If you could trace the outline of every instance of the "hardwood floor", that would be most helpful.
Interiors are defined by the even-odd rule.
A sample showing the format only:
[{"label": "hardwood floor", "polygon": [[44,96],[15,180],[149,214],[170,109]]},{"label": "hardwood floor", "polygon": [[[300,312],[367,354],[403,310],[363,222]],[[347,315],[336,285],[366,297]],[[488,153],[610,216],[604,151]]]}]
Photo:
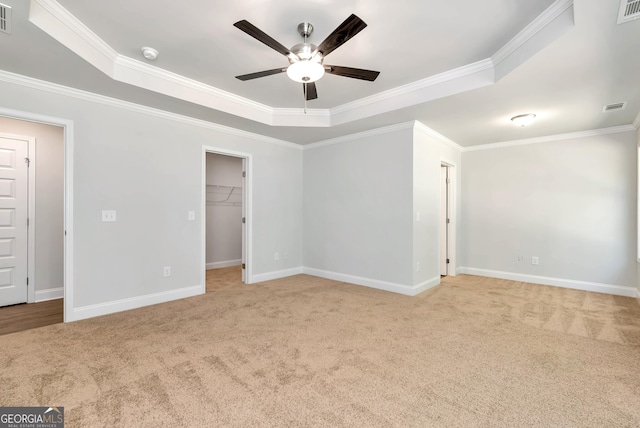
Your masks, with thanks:
[{"label": "hardwood floor", "polygon": [[[63,298],[44,302],[9,306],[0,308],[0,335],[8,334],[49,325],[63,322]],[[206,289],[207,293],[224,289],[233,286],[242,284],[241,277],[241,269],[239,265],[233,267],[209,270],[206,272]]]},{"label": "hardwood floor", "polygon": [[63,322],[63,299],[57,299],[43,302],[9,306],[0,308],[0,335],[3,335]]}]

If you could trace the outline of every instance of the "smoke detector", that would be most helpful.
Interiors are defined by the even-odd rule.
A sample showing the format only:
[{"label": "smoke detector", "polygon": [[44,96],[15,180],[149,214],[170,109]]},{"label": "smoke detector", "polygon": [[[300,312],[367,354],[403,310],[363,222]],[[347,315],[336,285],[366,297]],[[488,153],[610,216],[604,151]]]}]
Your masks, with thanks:
[{"label": "smoke detector", "polygon": [[0,3],[0,32],[11,33],[11,26],[12,8],[9,6]]},{"label": "smoke detector", "polygon": [[640,0],[621,0],[617,24],[620,24],[638,19],[640,16]]}]

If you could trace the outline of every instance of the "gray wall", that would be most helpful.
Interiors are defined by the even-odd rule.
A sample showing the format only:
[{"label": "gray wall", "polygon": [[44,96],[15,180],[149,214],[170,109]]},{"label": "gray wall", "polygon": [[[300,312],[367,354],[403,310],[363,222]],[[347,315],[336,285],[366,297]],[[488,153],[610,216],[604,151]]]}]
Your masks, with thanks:
[{"label": "gray wall", "polygon": [[[420,131],[420,127],[416,127],[414,134],[413,175],[414,197],[414,208],[413,212],[414,226],[413,242],[414,260],[413,266],[414,274],[413,284],[416,285],[435,280],[439,283],[440,273],[440,228],[441,202],[440,196],[441,190],[441,165],[443,161],[455,167],[451,170],[455,177],[452,184],[456,187],[451,189],[451,197],[456,199],[456,212],[460,213],[461,151],[444,144],[428,134]],[[456,228],[456,238],[460,238],[459,227],[460,222],[456,221],[450,226]],[[460,248],[457,242],[454,248],[450,243],[450,255],[452,250]],[[419,212],[421,221],[416,221]],[[418,261],[421,269],[417,271]],[[452,270],[451,275],[456,275]]]},{"label": "gray wall", "polygon": [[33,122],[23,121],[0,117],[0,132],[32,137],[36,137],[36,156],[34,165],[36,169],[36,183],[35,187],[36,201],[36,220],[32,229],[35,233],[35,278],[30,279],[35,283],[36,292],[59,288],[63,287],[64,281],[63,275],[64,269],[63,252],[64,214],[64,163],[63,128]]},{"label": "gray wall", "polygon": [[304,152],[304,267],[404,285],[413,285],[412,212],[413,203],[412,186],[412,174],[413,130],[409,127],[397,131],[363,137],[356,137],[338,144],[315,147]]},{"label": "gray wall", "polygon": [[[565,279],[629,287],[637,287],[636,247],[637,193],[637,173],[636,132],[626,132],[613,134],[463,153],[462,194],[463,266],[473,268]],[[531,264],[532,255],[541,258],[538,267]],[[517,255],[525,256],[523,262],[517,262]]]},{"label": "gray wall", "polygon": [[[206,182],[208,186],[207,190],[206,223],[206,259],[208,268],[220,267],[240,264],[242,256],[242,205],[232,205],[231,203],[242,203],[242,158],[207,153],[206,168]],[[233,186],[237,189],[216,188],[211,185]],[[225,201],[228,195],[228,202],[217,204],[213,201]]]},{"label": "gray wall", "polygon": [[[124,302],[139,296],[158,295],[187,287],[201,286],[204,230],[201,225],[203,176],[202,147],[206,145],[253,154],[253,175],[250,179],[253,185],[253,247],[250,256],[254,275],[302,265],[302,151],[247,135],[199,126],[141,112],[136,108],[91,101],[0,81],[3,107],[71,120],[74,125],[73,183],[74,205],[74,307],[99,306],[111,302]],[[276,263],[270,255],[281,245],[289,250],[290,258]],[[117,223],[101,222],[102,209],[117,209]],[[186,221],[189,210],[195,210],[198,217],[195,222]],[[172,277],[163,278],[163,266],[172,266]]]}]

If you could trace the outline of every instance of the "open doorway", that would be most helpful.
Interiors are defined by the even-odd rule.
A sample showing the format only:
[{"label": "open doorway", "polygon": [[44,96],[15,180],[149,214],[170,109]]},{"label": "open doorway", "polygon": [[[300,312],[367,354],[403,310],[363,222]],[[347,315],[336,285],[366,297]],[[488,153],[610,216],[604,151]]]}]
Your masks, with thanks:
[{"label": "open doorway", "polygon": [[441,164],[441,177],[440,181],[441,185],[440,220],[440,273],[441,277],[447,276],[449,269],[449,227],[450,223],[449,212],[449,186],[450,182],[449,173],[449,167],[445,164]]},{"label": "open doorway", "polygon": [[442,160],[440,171],[440,214],[439,218],[440,252],[440,259],[439,268],[441,277],[456,275],[456,223],[457,219],[456,212],[456,170],[455,165]]},{"label": "open doorway", "polygon": [[246,182],[247,158],[221,151],[205,150],[204,180],[205,179],[204,217],[205,243],[205,281],[207,293],[218,291],[247,282],[246,255]]},{"label": "open doorway", "polygon": [[0,116],[0,321],[0,335],[62,322],[64,318],[63,300],[65,288],[64,266],[65,196],[65,144],[63,127],[11,117]]}]

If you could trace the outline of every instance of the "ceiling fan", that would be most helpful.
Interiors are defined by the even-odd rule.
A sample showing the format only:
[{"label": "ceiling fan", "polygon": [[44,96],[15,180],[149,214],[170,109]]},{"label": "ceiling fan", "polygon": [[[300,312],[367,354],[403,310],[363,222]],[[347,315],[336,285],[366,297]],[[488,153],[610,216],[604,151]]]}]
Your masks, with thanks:
[{"label": "ceiling fan", "polygon": [[235,77],[244,81],[285,72],[294,81],[303,83],[303,92],[306,100],[312,100],[317,98],[317,91],[315,82],[322,77],[325,73],[352,78],[370,81],[374,81],[381,72],[355,68],[323,64],[324,58],[333,51],[345,43],[366,27],[368,25],[353,13],[341,24],[318,46],[307,42],[307,38],[313,33],[313,27],[309,22],[304,22],[298,25],[298,31],[303,38],[305,42],[294,45],[290,50],[246,20],[237,21],[234,26],[287,57],[290,64],[289,66],[242,75]]}]

